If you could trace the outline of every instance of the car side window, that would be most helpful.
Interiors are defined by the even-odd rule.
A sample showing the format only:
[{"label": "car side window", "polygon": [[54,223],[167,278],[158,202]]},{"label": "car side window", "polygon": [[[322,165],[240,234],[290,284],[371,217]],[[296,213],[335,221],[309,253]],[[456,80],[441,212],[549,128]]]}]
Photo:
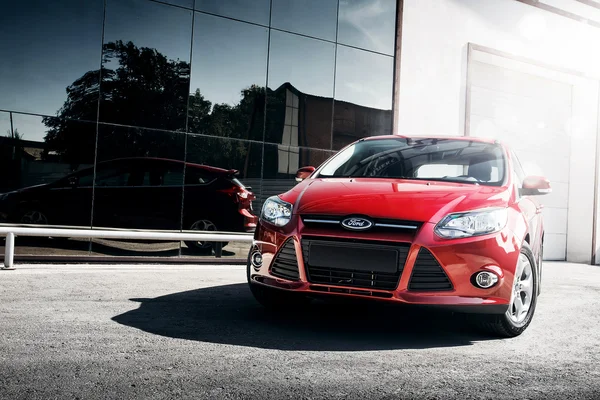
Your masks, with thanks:
[{"label": "car side window", "polygon": [[519,199],[522,195],[522,185],[525,178],[525,173],[519,160],[514,151],[511,151],[511,157],[513,161],[512,165],[513,165],[514,178],[515,184],[515,191]]},{"label": "car side window", "polygon": [[526,175],[521,164],[519,159],[514,151],[511,154],[513,158],[514,162],[514,167],[518,177],[521,182],[524,180]]},{"label": "car side window", "polygon": [[168,168],[164,171],[163,180],[163,186],[182,186],[183,182],[183,170],[179,168],[178,169],[172,168]]},{"label": "car side window", "polygon": [[182,186],[183,175],[183,171],[175,167],[167,167],[165,168],[152,168],[147,172],[148,182],[144,186]]},{"label": "car side window", "polygon": [[91,169],[77,175],[76,174],[77,181],[77,185],[80,187],[92,187],[94,178],[93,169]]},{"label": "car side window", "polygon": [[194,168],[187,168],[185,176],[185,185],[202,185],[207,184],[213,181],[216,178],[207,172],[200,169]]},{"label": "car side window", "polygon": [[98,170],[96,176],[96,186],[107,187],[116,187],[131,186],[137,178],[129,172],[121,168],[108,168],[106,169]]}]

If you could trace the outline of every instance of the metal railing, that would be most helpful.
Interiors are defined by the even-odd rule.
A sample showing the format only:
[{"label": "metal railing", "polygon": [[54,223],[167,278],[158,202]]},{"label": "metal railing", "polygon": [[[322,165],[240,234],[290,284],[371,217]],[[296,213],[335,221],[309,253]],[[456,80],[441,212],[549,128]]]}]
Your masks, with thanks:
[{"label": "metal railing", "polygon": [[129,230],[91,229],[80,229],[37,227],[7,226],[0,226],[0,236],[6,236],[5,249],[4,267],[0,268],[5,270],[14,269],[14,254],[15,238],[20,236],[37,237],[87,238],[110,239],[142,240],[171,241],[203,241],[214,242],[215,257],[221,257],[221,248],[222,242],[253,242],[253,233],[209,232],[204,231],[190,232],[145,231]]}]

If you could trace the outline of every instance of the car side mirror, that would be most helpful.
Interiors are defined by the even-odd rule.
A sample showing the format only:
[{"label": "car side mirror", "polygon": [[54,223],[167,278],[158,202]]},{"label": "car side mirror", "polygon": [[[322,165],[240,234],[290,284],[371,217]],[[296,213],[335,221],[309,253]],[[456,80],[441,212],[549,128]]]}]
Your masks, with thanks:
[{"label": "car side mirror", "polygon": [[537,176],[529,176],[524,179],[522,187],[522,195],[527,196],[543,195],[551,193],[552,189],[551,188],[550,183],[545,177]]},{"label": "car side mirror", "polygon": [[300,182],[309,177],[316,169],[316,168],[311,166],[308,166],[301,168],[297,171],[296,176],[296,178],[295,178],[297,182]]}]

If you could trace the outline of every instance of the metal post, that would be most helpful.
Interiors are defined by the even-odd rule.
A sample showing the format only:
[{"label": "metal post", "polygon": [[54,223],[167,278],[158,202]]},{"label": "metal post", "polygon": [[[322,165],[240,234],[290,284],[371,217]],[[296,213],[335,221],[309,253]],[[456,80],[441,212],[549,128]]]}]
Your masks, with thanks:
[{"label": "metal post", "polygon": [[5,270],[13,270],[15,269],[13,265],[14,257],[14,233],[7,233],[5,244],[5,252],[4,267],[0,269]]},{"label": "metal post", "polygon": [[215,242],[214,244],[215,248],[214,250],[216,259],[217,258],[221,258],[222,256],[222,242]]}]

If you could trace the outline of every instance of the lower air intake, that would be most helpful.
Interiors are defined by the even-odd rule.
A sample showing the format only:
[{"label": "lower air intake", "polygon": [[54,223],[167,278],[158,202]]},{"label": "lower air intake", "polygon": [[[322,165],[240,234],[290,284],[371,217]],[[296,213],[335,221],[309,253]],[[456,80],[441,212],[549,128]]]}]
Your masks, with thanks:
[{"label": "lower air intake", "polygon": [[452,290],[453,286],[445,272],[432,254],[426,248],[421,248],[417,257],[408,286],[408,289],[412,291],[445,291]]},{"label": "lower air intake", "polygon": [[298,264],[293,239],[288,239],[277,254],[272,263],[270,269],[270,273],[274,276],[293,281],[299,281],[299,275]]}]

